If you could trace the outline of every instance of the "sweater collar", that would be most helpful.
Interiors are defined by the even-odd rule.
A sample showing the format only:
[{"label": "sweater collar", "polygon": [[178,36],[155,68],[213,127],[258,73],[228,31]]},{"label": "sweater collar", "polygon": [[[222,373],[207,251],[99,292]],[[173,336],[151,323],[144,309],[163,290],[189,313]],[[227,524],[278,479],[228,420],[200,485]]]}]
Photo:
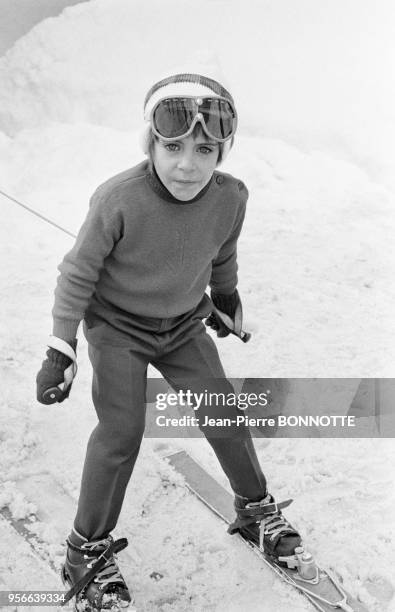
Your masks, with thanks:
[{"label": "sweater collar", "polygon": [[185,205],[193,203],[201,199],[208,190],[212,182],[213,176],[209,181],[197,195],[193,199],[185,201],[180,200],[174,197],[170,192],[164,185],[160,179],[153,164],[149,164],[148,169],[147,175],[148,181],[152,189],[163,199],[174,204]]}]

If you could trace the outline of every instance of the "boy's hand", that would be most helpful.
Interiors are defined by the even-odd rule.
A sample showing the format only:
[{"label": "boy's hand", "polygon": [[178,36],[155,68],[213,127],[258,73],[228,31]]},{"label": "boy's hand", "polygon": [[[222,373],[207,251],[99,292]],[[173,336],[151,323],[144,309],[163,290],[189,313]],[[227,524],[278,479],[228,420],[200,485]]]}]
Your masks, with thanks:
[{"label": "boy's hand", "polygon": [[46,405],[58,402],[63,402],[69,395],[71,388],[73,379],[77,370],[75,353],[77,345],[77,339],[67,343],[53,336],[49,343],[50,348],[47,352],[47,358],[43,361],[41,369],[37,375],[36,379],[37,387],[37,400],[41,403]]},{"label": "boy's hand", "polygon": [[217,337],[223,338],[227,336],[231,333],[228,329],[216,315],[213,311],[207,318],[205,322],[206,326],[211,328],[212,330],[217,332]]},{"label": "boy's hand", "polygon": [[[234,321],[237,306],[241,303],[237,289],[232,294],[228,295],[224,294],[216,294],[211,291],[211,298],[213,303],[216,308],[230,317]],[[223,338],[229,335],[231,331],[213,311],[210,316],[206,320],[205,325],[217,332],[217,337]]]}]

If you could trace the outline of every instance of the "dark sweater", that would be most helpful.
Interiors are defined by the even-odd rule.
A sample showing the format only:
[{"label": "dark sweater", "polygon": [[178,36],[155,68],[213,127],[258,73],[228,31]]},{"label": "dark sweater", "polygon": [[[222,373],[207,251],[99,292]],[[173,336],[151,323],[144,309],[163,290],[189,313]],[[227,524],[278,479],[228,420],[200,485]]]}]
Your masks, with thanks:
[{"label": "dark sweater", "polygon": [[74,339],[79,324],[88,308],[93,309],[97,301],[131,314],[161,318],[174,317],[192,310],[200,301],[208,285],[217,293],[230,294],[235,290],[237,283],[237,240],[243,224],[248,193],[244,184],[228,174],[215,171],[210,182],[193,200],[182,202],[173,197],[149,168],[147,161],[109,179],[96,190],[91,199],[89,212],[72,249],[60,264],[53,311],[54,323],[53,334],[66,340]]}]

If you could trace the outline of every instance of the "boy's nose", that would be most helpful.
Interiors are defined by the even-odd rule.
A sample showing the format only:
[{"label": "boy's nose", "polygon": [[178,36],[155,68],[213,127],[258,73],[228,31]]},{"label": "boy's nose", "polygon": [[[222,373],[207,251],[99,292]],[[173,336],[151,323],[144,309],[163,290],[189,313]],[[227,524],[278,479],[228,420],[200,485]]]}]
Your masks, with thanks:
[{"label": "boy's nose", "polygon": [[194,170],[195,166],[194,157],[193,159],[193,154],[192,154],[185,152],[179,159],[177,164],[179,169],[187,172],[190,171]]}]

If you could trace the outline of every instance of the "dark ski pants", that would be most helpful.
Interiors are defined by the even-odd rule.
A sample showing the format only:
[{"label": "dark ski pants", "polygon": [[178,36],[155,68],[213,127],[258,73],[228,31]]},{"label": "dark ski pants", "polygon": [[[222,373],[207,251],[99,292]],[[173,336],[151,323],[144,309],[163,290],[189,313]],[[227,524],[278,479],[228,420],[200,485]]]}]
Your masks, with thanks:
[{"label": "dark ski pants", "polygon": [[[104,537],[114,529],[121,509],[126,489],[138,455],[145,425],[145,413],[147,368],[149,363],[159,370],[174,391],[189,390],[193,392],[233,393],[233,388],[226,379],[215,344],[207,332],[201,318],[208,315],[208,303],[204,299],[194,312],[170,319],[157,319],[142,317],[117,317],[112,324],[100,318],[91,317],[85,328],[93,371],[92,397],[99,421],[89,439],[83,473],[78,508],[74,524],[77,531],[89,539]],[[249,431],[244,427],[200,427],[214,451],[235,493],[253,500],[261,499],[266,493],[266,481],[259,465]],[[215,418],[222,417],[235,418],[238,412],[236,407],[227,405],[221,407],[203,406],[199,408],[200,423],[204,414]]]}]

